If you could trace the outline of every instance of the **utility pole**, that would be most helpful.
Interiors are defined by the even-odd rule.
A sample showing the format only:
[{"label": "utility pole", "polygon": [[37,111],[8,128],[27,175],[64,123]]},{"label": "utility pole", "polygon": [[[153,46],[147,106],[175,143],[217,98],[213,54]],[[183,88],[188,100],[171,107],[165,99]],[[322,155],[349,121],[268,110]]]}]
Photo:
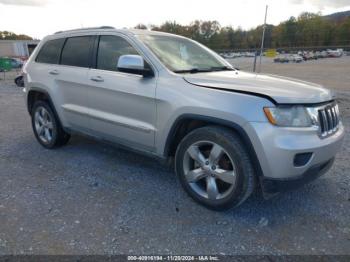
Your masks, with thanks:
[{"label": "utility pole", "polygon": [[253,68],[253,72],[256,72],[256,67],[257,55],[257,51],[255,48],[254,55],[254,59]]},{"label": "utility pole", "polygon": [[266,21],[267,17],[268,5],[266,5],[265,16],[263,28],[262,40],[261,45],[260,55],[259,66],[259,74],[261,71],[262,55],[263,54],[264,44],[265,33],[266,27]]}]

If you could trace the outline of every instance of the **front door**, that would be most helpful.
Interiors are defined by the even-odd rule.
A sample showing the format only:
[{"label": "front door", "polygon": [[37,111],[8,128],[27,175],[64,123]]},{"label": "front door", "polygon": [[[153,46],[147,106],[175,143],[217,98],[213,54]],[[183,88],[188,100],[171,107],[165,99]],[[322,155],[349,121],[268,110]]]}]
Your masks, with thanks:
[{"label": "front door", "polygon": [[90,102],[91,127],[101,135],[109,140],[113,140],[119,143],[149,151],[154,151],[154,143],[156,116],[155,94],[156,84],[156,77],[143,77],[142,75],[119,72],[117,68],[118,59],[121,55],[134,54],[139,54],[136,50],[124,37],[115,35],[100,35],[99,40],[96,57],[96,68],[89,71],[89,80],[91,85],[91,89],[89,93],[91,104]]}]

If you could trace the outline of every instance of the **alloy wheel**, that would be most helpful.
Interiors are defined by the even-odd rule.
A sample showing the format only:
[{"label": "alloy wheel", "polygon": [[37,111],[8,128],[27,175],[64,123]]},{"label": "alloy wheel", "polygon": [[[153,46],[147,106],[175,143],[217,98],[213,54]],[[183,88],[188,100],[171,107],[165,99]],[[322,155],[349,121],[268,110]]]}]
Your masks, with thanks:
[{"label": "alloy wheel", "polygon": [[209,141],[201,141],[193,144],[186,150],[183,161],[183,165],[185,178],[190,187],[199,195],[210,200],[219,200],[226,197],[234,190],[236,183],[236,168],[231,157],[224,148],[216,143]]},{"label": "alloy wheel", "polygon": [[52,141],[53,135],[53,122],[49,112],[43,107],[41,106],[37,108],[37,109],[34,116],[34,121],[36,132],[40,140],[45,143],[48,144]]}]

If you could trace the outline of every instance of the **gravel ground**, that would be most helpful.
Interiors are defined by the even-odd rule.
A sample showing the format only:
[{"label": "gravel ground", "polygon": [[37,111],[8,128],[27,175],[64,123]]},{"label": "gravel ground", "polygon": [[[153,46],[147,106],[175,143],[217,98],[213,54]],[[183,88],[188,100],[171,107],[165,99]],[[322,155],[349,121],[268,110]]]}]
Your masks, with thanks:
[{"label": "gravel ground", "polygon": [[[53,151],[44,149],[35,141],[20,89],[9,81],[0,80],[0,255],[9,254],[218,254],[350,254],[350,139],[347,135],[333,167],[328,173],[312,183],[292,192],[282,194],[265,202],[260,196],[254,196],[237,209],[225,212],[210,211],[193,202],[183,191],[171,169],[150,158],[80,137],[73,137],[67,146]],[[350,57],[339,59],[328,59],[301,64],[277,65],[264,59],[264,71],[302,78],[325,84],[337,90],[344,123],[348,131],[350,123],[350,92],[349,87]]]},{"label": "gravel ground", "polygon": [[[317,83],[334,90],[343,91],[350,91],[349,85],[350,81],[350,56],[344,56],[340,58],[331,58],[307,61],[299,64],[291,63],[274,63],[272,59],[263,57],[262,62],[261,72],[271,74],[293,77]],[[246,71],[252,71],[253,67],[254,58],[239,58],[228,60],[235,66]],[[259,60],[257,60],[257,68],[259,68]]]}]

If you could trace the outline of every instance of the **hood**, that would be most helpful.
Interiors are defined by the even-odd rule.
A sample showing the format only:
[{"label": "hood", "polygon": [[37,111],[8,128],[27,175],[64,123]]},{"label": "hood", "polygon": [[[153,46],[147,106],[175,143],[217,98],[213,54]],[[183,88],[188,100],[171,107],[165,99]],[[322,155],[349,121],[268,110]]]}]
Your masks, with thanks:
[{"label": "hood", "polygon": [[205,87],[225,90],[234,92],[238,92],[256,95],[266,97],[275,102],[283,104],[296,103],[302,104],[319,103],[334,99],[331,91],[326,89],[319,85],[295,79],[271,75],[256,74],[239,71],[221,71],[219,72],[199,73],[187,75],[184,76],[184,79],[191,84]]}]

